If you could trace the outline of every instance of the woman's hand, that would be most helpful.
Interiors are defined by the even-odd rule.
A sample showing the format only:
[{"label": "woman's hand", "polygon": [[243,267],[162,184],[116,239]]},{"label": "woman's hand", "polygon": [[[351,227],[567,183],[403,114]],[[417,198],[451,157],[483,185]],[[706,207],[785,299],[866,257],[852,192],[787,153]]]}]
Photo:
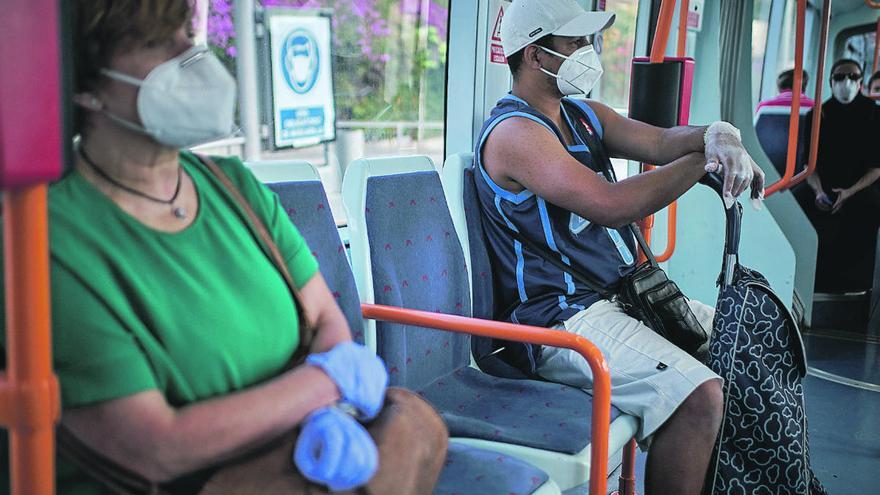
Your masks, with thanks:
[{"label": "woman's hand", "polygon": [[368,420],[374,418],[381,410],[388,382],[388,375],[383,361],[370,350],[359,344],[352,342],[344,342],[337,345],[327,352],[308,356],[306,363],[321,368],[337,385],[343,400],[356,408],[362,419]]},{"label": "woman's hand", "polygon": [[378,450],[372,438],[364,427],[347,414],[333,407],[327,407],[314,412],[307,418],[297,441],[293,458],[298,470],[310,481],[326,485],[333,491],[349,490],[365,484],[371,479],[378,469]]}]

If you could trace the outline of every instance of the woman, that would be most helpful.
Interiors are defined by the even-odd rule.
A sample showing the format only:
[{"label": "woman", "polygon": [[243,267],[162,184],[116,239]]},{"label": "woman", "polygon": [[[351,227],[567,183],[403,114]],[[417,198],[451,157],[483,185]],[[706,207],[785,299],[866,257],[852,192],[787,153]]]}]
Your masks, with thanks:
[{"label": "woman", "polygon": [[[76,131],[80,136],[74,169],[50,188],[54,363],[62,388],[63,427],[88,449],[153,482],[176,480],[189,491],[203,480],[186,476],[213,466],[302,428],[294,461],[308,479],[338,490],[365,484],[377,470],[377,447],[356,420],[332,406],[341,401],[350,405],[363,420],[376,417],[382,405],[387,377],[381,361],[364,348],[351,343],[349,329],[305,243],[273,195],[256,180],[236,158],[217,161],[265,225],[283,257],[296,289],[292,293],[278,269],[261,249],[230,193],[200,158],[180,150],[231,133],[236,92],[233,79],[207,49],[192,46],[190,29],[191,8],[187,0],[77,0],[74,4],[73,72]],[[62,462],[57,473],[59,493],[101,493],[101,487],[82,471]],[[300,344],[303,324],[313,331],[308,362],[290,369],[289,362]],[[345,462],[315,455],[321,443],[333,441]]]}]

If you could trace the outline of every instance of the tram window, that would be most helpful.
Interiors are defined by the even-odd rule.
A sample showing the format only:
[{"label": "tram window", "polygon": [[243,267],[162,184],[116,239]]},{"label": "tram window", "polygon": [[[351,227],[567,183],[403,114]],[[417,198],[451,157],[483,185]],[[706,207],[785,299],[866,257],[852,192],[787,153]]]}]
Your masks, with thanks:
[{"label": "tram window", "polygon": [[603,33],[601,58],[604,74],[592,96],[615,109],[624,113],[628,107],[631,67],[634,50],[638,4],[638,0],[606,0],[604,10],[616,13],[615,23]]},{"label": "tram window", "polygon": [[[326,10],[332,14],[332,65],[336,118],[336,141],[297,149],[262,149],[261,160],[294,159],[306,160],[319,168],[338,223],[344,223],[344,211],[337,199],[343,172],[350,161],[366,156],[425,154],[440,165],[444,157],[446,65],[449,0],[262,0],[258,3],[267,8],[286,8],[307,11]],[[207,28],[208,41],[234,74],[236,53],[232,0],[210,0]],[[239,154],[244,150],[239,146],[217,147],[219,153]],[[269,67],[264,69],[257,77],[271,78]]]},{"label": "tram window", "polygon": [[758,75],[762,74],[765,61],[768,37],[770,26],[770,19],[772,0],[755,0],[753,7],[752,36],[752,72],[753,76],[752,83],[752,108],[754,108],[762,97],[761,92],[762,78]]},{"label": "tram window", "polygon": [[[753,80],[753,107],[761,100],[771,98],[777,94],[775,81],[780,73],[795,66],[795,51],[797,11],[797,0],[755,0],[753,14],[752,54]],[[820,12],[817,3],[811,0],[806,3],[805,22],[804,70],[812,74],[811,68],[815,63],[816,51],[811,44],[813,30],[817,25]]]},{"label": "tram window", "polygon": [[870,70],[873,63],[873,57],[875,49],[876,39],[875,29],[876,23],[865,27],[871,30],[865,32],[846,36],[843,42],[843,52],[841,58],[849,58],[858,61],[863,69],[864,79],[863,83],[867,85],[869,77],[878,69]]}]

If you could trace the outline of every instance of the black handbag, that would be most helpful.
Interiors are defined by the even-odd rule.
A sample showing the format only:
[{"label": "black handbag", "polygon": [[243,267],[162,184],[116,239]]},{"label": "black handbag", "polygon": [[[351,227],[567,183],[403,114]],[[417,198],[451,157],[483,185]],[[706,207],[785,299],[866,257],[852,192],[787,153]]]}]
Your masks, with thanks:
[{"label": "black handbag", "polygon": [[[664,338],[704,363],[708,353],[708,333],[701,325],[688,304],[688,300],[675,283],[670,280],[657,262],[640,231],[633,223],[628,228],[637,241],[648,260],[612,287],[605,287],[590,275],[580,272],[565,264],[545,249],[524,238],[517,232],[512,232],[513,236],[534,253],[566,272],[608,300],[617,299],[627,314],[642,322]],[[617,182],[611,164],[603,144],[587,124],[585,116],[576,120],[575,131],[588,147],[597,167],[609,182]]]}]

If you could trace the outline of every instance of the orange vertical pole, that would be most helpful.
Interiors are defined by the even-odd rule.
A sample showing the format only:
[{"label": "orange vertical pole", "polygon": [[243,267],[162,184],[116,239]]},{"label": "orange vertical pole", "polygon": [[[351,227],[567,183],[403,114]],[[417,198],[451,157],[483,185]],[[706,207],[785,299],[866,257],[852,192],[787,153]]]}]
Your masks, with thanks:
[{"label": "orange vertical pole", "polygon": [[[676,248],[677,226],[677,201],[673,201],[667,208],[667,234],[666,249],[661,253],[656,256],[657,261],[661,262],[669,260],[673,254]],[[678,33],[677,54],[678,57],[685,57],[687,44],[687,24],[689,8],[689,0],[680,0]],[[653,219],[651,225],[653,228]]]},{"label": "orange vertical pole", "polygon": [[[650,55],[650,63],[659,63],[663,62],[665,52],[671,29],[671,24],[674,16],[675,0],[663,0],[661,4]],[[654,218],[652,214],[641,221],[641,229],[647,245],[651,244],[651,232],[654,222]],[[682,33],[681,26],[679,28],[679,38],[678,45],[680,50],[682,43],[681,37]],[[639,252],[639,261],[644,262],[646,258],[644,253]],[[686,13],[688,0],[680,0],[685,6],[683,7]],[[650,170],[654,166],[644,164],[643,170]],[[674,238],[670,236],[670,242],[674,250]],[[675,209],[670,209],[670,216]],[[686,25],[685,27],[685,37],[686,35]]]},{"label": "orange vertical pole", "polygon": [[[794,174],[800,117],[800,102],[803,72],[806,0],[797,0],[797,21],[795,44],[795,62],[793,88],[794,88],[790,114],[787,156],[785,172],[782,178],[765,189],[765,197],[769,197],[776,192],[788,187]],[[817,101],[815,105],[821,105],[821,101]]]},{"label": "orange vertical pole", "polygon": [[[811,137],[808,163],[806,169],[792,178],[788,185],[789,189],[805,180],[814,173],[816,167],[822,114],[822,111],[814,111],[812,116],[811,127]],[[824,72],[826,52],[831,10],[831,0],[824,0],[824,4],[822,16],[822,25],[820,37],[820,48],[816,73],[822,75]],[[823,84],[816,84],[814,96],[814,101],[816,105],[820,105],[823,97]]]},{"label": "orange vertical pole", "polygon": [[663,0],[661,5],[651,51],[650,58],[650,63],[661,63],[663,60],[670,33],[672,20],[674,14],[675,0]]},{"label": "orange vertical pole", "polygon": [[5,191],[3,195],[4,213],[3,231],[5,290],[7,313],[6,325],[8,352],[7,370],[5,376],[0,376],[0,422],[10,429],[10,470],[13,495],[49,495],[54,493],[54,426],[60,416],[57,379],[53,373],[51,363],[48,230],[47,213],[47,185],[40,184]]},{"label": "orange vertical pole", "polygon": [[679,13],[678,40],[677,49],[677,57],[683,57],[686,55],[687,31],[687,27],[689,7],[689,0],[680,0]]}]

